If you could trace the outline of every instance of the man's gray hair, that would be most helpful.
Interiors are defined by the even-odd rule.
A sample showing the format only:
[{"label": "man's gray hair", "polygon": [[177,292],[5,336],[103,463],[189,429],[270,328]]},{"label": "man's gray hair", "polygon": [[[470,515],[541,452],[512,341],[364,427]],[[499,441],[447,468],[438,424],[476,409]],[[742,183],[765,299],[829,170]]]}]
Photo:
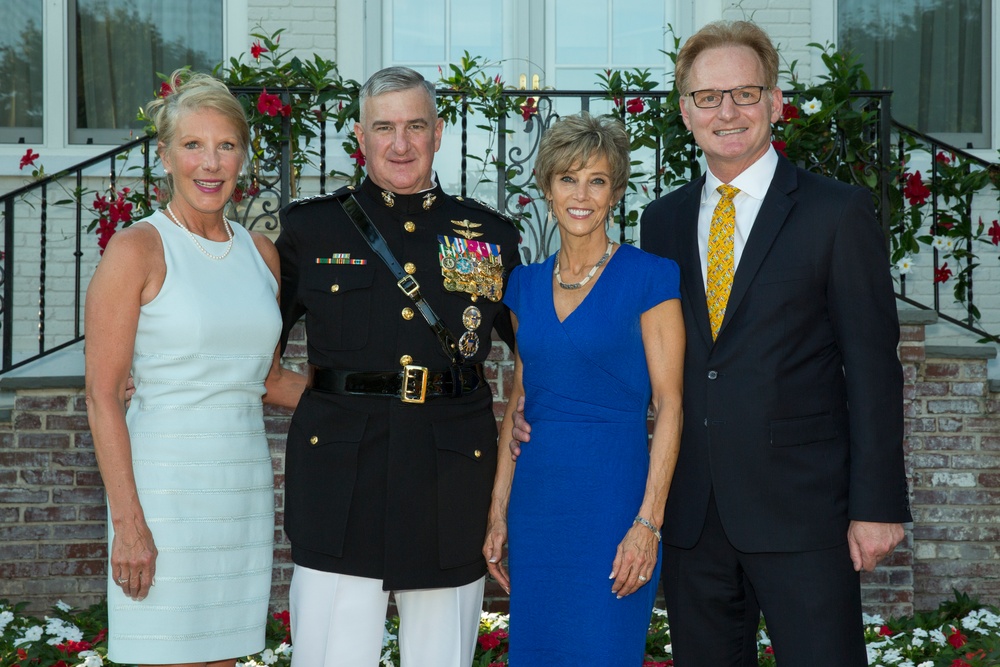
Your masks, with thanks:
[{"label": "man's gray hair", "polygon": [[434,84],[426,80],[419,72],[407,67],[394,66],[382,69],[373,74],[360,89],[359,100],[360,115],[363,123],[366,100],[386,93],[404,91],[419,87],[424,89],[428,96],[430,104],[436,115],[436,90]]}]

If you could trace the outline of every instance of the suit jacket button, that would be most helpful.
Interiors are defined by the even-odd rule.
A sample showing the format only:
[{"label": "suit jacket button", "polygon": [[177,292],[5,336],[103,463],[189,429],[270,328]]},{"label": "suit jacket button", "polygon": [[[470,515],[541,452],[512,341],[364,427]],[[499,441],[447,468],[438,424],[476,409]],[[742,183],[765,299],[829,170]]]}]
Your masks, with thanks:
[{"label": "suit jacket button", "polygon": [[336,293],[338,292],[340,288],[339,284],[332,284],[330,288],[331,293]]},{"label": "suit jacket button", "polygon": [[474,451],[474,455],[476,459],[481,458],[482,454],[482,451],[478,449]]},{"label": "suit jacket button", "polygon": [[411,308],[407,307],[401,311],[401,315],[403,319],[408,321],[414,318],[414,312]]},{"label": "suit jacket button", "polygon": [[319,443],[319,438],[315,435],[311,437],[309,441],[311,445],[315,445]]},{"label": "suit jacket button", "polygon": [[404,224],[404,228],[407,232],[411,232],[411,233],[415,231],[416,227],[415,223],[411,221],[406,221]]},{"label": "suit jacket button", "polygon": [[717,371],[713,370],[710,370],[707,375],[708,379],[713,380],[717,379],[718,375]]}]

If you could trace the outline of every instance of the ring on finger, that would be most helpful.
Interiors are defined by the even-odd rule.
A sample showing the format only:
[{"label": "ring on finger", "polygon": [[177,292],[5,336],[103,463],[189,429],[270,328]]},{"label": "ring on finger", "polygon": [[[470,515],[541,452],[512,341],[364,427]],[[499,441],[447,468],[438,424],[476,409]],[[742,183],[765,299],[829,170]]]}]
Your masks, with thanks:
[{"label": "ring on finger", "polygon": [[123,584],[127,582],[128,582],[129,578],[127,577],[123,578],[120,578],[116,580],[118,584]]},{"label": "ring on finger", "polygon": [[647,577],[643,575],[639,574],[638,579],[640,582],[644,582],[647,581]]}]

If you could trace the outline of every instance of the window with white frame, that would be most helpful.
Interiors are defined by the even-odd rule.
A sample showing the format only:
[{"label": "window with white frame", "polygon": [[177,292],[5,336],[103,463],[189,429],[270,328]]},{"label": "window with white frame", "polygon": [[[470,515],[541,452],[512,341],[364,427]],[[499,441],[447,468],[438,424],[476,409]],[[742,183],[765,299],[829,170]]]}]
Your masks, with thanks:
[{"label": "window with white frame", "polygon": [[0,89],[0,143],[39,143],[42,138],[43,104],[43,0],[21,0],[4,9],[4,20],[0,22]]},{"label": "window with white frame", "polygon": [[840,0],[838,6],[839,46],[857,53],[874,87],[892,89],[892,115],[897,121],[962,148],[989,148],[991,143],[991,68],[993,59],[991,2],[985,0]]},{"label": "window with white frame", "polygon": [[197,71],[209,72],[223,60],[223,0],[171,0],[167,2],[150,2],[146,0],[68,0],[69,60],[68,120],[70,144],[98,143],[117,144],[142,128],[142,123],[136,120],[138,109],[147,102],[159,88],[160,79],[156,73],[168,74],[178,67],[189,65]]}]

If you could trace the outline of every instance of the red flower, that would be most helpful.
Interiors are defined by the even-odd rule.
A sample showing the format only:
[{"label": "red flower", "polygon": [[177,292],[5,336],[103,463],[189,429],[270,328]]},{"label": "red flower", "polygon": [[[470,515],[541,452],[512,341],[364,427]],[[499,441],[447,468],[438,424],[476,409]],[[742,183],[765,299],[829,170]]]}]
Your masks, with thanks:
[{"label": "red flower", "polygon": [[34,152],[30,147],[20,159],[20,165],[19,169],[22,169],[27,166],[35,166],[34,163],[40,156],[39,154]]},{"label": "red flower", "polygon": [[766,646],[764,651],[765,655],[774,655],[774,651],[773,646],[769,645],[767,646]]},{"label": "red flower", "polygon": [[268,94],[264,88],[258,99],[257,108],[260,113],[270,116],[275,116],[283,112],[283,108],[280,97],[273,94]]},{"label": "red flower", "polygon": [[942,164],[951,164],[951,157],[947,155],[942,151],[939,151],[935,157],[935,161]]},{"label": "red flower", "polygon": [[637,114],[642,112],[644,109],[644,102],[639,98],[634,98],[627,101],[626,104],[626,109],[627,113]]},{"label": "red flower", "polygon": [[781,153],[783,156],[787,157],[786,149],[788,144],[784,141],[776,140],[771,142],[777,152]]},{"label": "red flower", "polygon": [[994,220],[991,227],[988,232],[994,245],[1000,245],[1000,224],[998,224],[998,220]]},{"label": "red flower", "polygon": [[972,667],[970,664],[960,658],[957,658],[952,662],[950,667]]},{"label": "red flower", "polygon": [[103,196],[97,195],[92,205],[95,211],[99,212],[103,212],[107,210],[109,205],[107,199]]},{"label": "red flower", "polygon": [[927,199],[931,194],[930,190],[923,183],[920,172],[916,172],[905,177],[906,181],[903,188],[903,196],[908,199],[911,206],[921,205],[925,203]]},{"label": "red flower", "polygon": [[92,644],[98,644],[104,640],[107,636],[107,628],[102,628],[98,634],[95,637],[92,642]]},{"label": "red flower", "polygon": [[782,121],[787,123],[794,119],[800,118],[799,108],[791,104],[787,104],[783,106],[782,117]]},{"label": "red flower", "polygon": [[518,205],[520,209],[524,207],[533,201],[531,197],[521,194],[518,198]]},{"label": "red flower", "polygon": [[244,194],[243,188],[236,187],[233,192],[231,198],[234,202],[238,203],[242,201]]},{"label": "red flower", "polygon": [[253,197],[259,194],[260,190],[259,186],[256,182],[247,187],[246,191],[246,195]]},{"label": "red flower", "polygon": [[524,120],[528,121],[532,115],[537,113],[538,109],[536,105],[536,98],[528,98],[525,104],[522,105],[521,110],[521,114]]},{"label": "red flower", "polygon": [[262,53],[267,53],[268,49],[262,46],[258,39],[251,47],[251,55],[255,60],[259,59]]},{"label": "red flower", "polygon": [[128,202],[122,198],[117,198],[109,206],[109,216],[112,223],[127,223],[132,221],[131,212],[133,207],[132,203]]},{"label": "red flower", "polygon": [[878,636],[888,637],[894,634],[892,630],[886,625],[882,625],[877,632]]},{"label": "red flower", "polygon": [[92,645],[88,642],[84,641],[75,642],[77,641],[67,640],[65,643],[57,645],[58,649],[68,654],[73,654],[92,649]]},{"label": "red flower", "polygon": [[156,97],[164,98],[170,95],[173,91],[173,90],[169,82],[163,81],[165,82],[161,82],[159,91]]},{"label": "red flower", "polygon": [[22,660],[26,658],[27,654],[25,650],[18,648],[17,651],[18,658]]},{"label": "red flower", "polygon": [[[968,640],[968,637],[960,632],[955,626],[952,626],[953,633],[947,637],[947,641],[956,649],[960,648],[966,644]],[[947,264],[944,264],[940,269],[935,270],[935,282],[944,282],[951,274],[950,270],[947,270]],[[948,275],[944,278],[939,280],[938,276],[940,271],[946,271]]]},{"label": "red flower", "polygon": [[499,639],[497,639],[494,633],[487,633],[489,634],[482,635],[478,638],[478,642],[483,651],[487,651],[497,647],[500,643]]},{"label": "red flower", "polygon": [[366,160],[364,155],[360,147],[348,157],[353,158],[358,166],[363,167],[366,165]]},{"label": "red flower", "polygon": [[[942,283],[947,281],[952,276],[952,272],[948,267],[947,262],[940,267],[935,269],[934,283]],[[954,633],[948,637],[948,641],[956,648],[962,647],[967,639],[967,637],[963,635],[956,629],[954,629]]]}]

